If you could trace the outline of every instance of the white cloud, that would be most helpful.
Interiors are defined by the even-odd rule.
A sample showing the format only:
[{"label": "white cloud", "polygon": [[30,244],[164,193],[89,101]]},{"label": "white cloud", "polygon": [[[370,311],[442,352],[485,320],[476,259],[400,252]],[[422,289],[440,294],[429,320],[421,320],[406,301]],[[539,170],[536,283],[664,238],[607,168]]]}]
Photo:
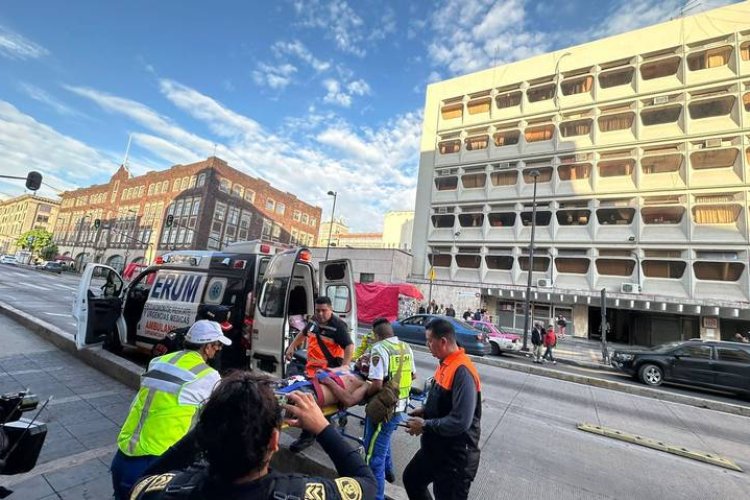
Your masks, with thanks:
[{"label": "white cloud", "polygon": [[61,115],[81,117],[85,115],[58,100],[42,89],[34,85],[28,83],[22,82],[18,86],[21,91],[29,97],[45,104]]},{"label": "white cloud", "polygon": [[367,38],[374,41],[386,39],[387,36],[396,32],[396,14],[393,8],[387,5],[386,6],[379,22]]},{"label": "white cloud", "polygon": [[293,65],[288,63],[277,65],[262,63],[258,63],[255,70],[252,72],[253,80],[260,86],[267,86],[272,89],[281,90],[292,83],[292,77],[297,72],[297,68]]},{"label": "white cloud", "polygon": [[314,0],[294,0],[294,9],[301,20],[300,24],[305,27],[316,28],[325,30],[327,38],[332,39],[340,51],[361,57],[365,57],[366,51],[362,45],[365,38],[364,32],[365,26],[363,19],[357,15],[345,0],[332,0],[328,1]]},{"label": "white cloud", "polygon": [[[77,185],[89,185],[93,179],[101,179],[102,175],[109,177],[117,167],[116,160],[73,138],[64,135],[24,113],[10,103],[0,100],[0,155],[3,159],[2,173],[9,175],[24,176],[31,170],[39,171],[43,175],[45,183],[60,189],[69,189]],[[48,196],[54,195],[55,191],[43,186],[39,193]],[[21,192],[23,185],[20,180],[17,187],[17,193]]]},{"label": "white cloud", "polygon": [[368,83],[362,79],[351,81],[343,84],[336,79],[330,78],[323,81],[322,84],[327,92],[323,99],[325,103],[333,104],[347,108],[351,106],[352,102],[352,96],[362,96],[370,94],[371,90]]},{"label": "white cloud", "polygon": [[314,56],[300,40],[294,40],[290,42],[278,41],[272,47],[272,49],[278,58],[284,55],[293,55],[309,65],[317,72],[323,72],[328,70],[331,66],[330,62],[321,60]]},{"label": "white cloud", "polygon": [[36,59],[48,55],[49,51],[40,45],[5,27],[0,26],[0,54],[6,58],[23,60],[30,59]]}]

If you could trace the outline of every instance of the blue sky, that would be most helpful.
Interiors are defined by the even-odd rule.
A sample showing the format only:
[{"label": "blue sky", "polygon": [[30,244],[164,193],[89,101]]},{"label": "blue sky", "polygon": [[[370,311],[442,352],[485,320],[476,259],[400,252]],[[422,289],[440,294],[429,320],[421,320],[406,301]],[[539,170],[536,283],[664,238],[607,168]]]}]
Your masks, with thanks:
[{"label": "blue sky", "polygon": [[[64,189],[106,181],[122,161],[129,135],[133,136],[129,165],[135,175],[201,159],[215,153],[232,164],[329,211],[331,188],[339,193],[338,211],[356,231],[379,230],[386,209],[413,209],[424,93],[427,83],[649,25],[677,16],[685,1],[631,0],[568,1],[492,0],[381,1],[309,0],[184,2],[175,0],[114,2],[89,1],[63,2],[46,0],[34,2],[5,2],[0,13],[0,174],[23,175],[30,169],[40,170],[51,185]],[[726,0],[689,1],[690,14],[732,2]],[[0,182],[0,197],[22,193],[22,183]]]}]

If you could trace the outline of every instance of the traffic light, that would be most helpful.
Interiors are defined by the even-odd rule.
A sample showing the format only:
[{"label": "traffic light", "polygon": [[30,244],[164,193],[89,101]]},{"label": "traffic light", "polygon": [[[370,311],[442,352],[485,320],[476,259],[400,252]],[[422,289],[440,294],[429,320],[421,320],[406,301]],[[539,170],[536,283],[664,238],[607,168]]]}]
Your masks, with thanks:
[{"label": "traffic light", "polygon": [[26,188],[31,191],[37,191],[41,187],[42,181],[42,175],[38,172],[32,171],[28,173],[26,180]]},{"label": "traffic light", "polygon": [[98,218],[94,220],[94,228],[98,230],[100,228],[101,224],[101,219],[98,219]]},{"label": "traffic light", "polygon": [[174,220],[174,216],[172,215],[167,215],[166,220],[166,227],[171,228],[173,224]]}]

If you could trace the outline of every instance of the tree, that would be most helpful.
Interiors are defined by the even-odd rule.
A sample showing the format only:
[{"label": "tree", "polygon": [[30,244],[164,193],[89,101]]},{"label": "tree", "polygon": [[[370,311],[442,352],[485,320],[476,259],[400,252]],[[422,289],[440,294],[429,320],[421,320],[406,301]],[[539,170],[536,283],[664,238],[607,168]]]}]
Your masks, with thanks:
[{"label": "tree", "polygon": [[34,254],[38,254],[44,249],[52,245],[52,233],[49,232],[43,229],[35,229],[23,233],[18,239],[16,243],[22,249],[31,251]]},{"label": "tree", "polygon": [[44,260],[52,260],[58,255],[59,251],[57,244],[52,243],[41,250],[40,255]]}]

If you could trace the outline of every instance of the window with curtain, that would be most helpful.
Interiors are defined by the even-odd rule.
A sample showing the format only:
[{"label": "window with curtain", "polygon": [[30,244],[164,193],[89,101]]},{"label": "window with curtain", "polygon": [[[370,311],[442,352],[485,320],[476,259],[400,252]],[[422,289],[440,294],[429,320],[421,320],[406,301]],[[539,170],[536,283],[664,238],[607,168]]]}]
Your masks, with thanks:
[{"label": "window with curtain", "polygon": [[490,109],[491,99],[490,97],[481,98],[472,100],[467,103],[467,109],[469,114],[472,115],[483,113],[489,113]]},{"label": "window with curtain", "polygon": [[461,142],[458,138],[453,140],[441,141],[438,145],[440,154],[448,154],[460,152]]},{"label": "window with curtain", "polygon": [[634,120],[635,114],[634,112],[626,112],[609,115],[605,115],[598,118],[598,125],[601,132],[606,132],[622,130],[626,130],[631,128]]},{"label": "window with curtain", "polygon": [[495,146],[499,147],[513,145],[518,144],[520,136],[520,130],[506,130],[498,132],[493,135],[494,141]]},{"label": "window with curtain", "polygon": [[690,161],[693,169],[703,169],[722,168],[733,167],[739,155],[739,149],[735,148],[727,149],[714,149],[704,150],[695,152],[690,155]]},{"label": "window with curtain", "polygon": [[596,211],[598,223],[604,225],[626,225],[631,224],[634,218],[635,210],[634,208],[603,208]]},{"label": "window with curtain", "polygon": [[449,254],[428,254],[428,261],[431,262],[433,267],[450,267],[452,263],[452,256]]},{"label": "window with curtain", "polygon": [[631,276],[635,268],[635,261],[627,259],[618,259],[598,258],[595,263],[598,274],[608,276]]},{"label": "window with curtain", "polygon": [[648,126],[671,123],[677,122],[680,117],[682,110],[682,106],[678,104],[676,105],[668,106],[655,109],[649,109],[647,108],[641,111],[641,121],[644,126]]},{"label": "window with curtain", "polygon": [[529,102],[536,102],[546,100],[553,99],[555,95],[555,86],[554,82],[549,84],[527,89],[527,97]]},{"label": "window with curtain", "polygon": [[463,268],[478,269],[480,266],[482,261],[481,256],[476,254],[472,255],[460,254],[456,254],[456,263],[459,268]]},{"label": "window with curtain", "polygon": [[750,111],[750,91],[749,93],[745,93],[742,98],[744,110],[747,111],[745,112]]},{"label": "window with curtain", "polygon": [[740,51],[742,61],[746,61],[750,60],[750,42],[744,42],[741,46]]},{"label": "window with curtain", "polygon": [[505,108],[514,107],[520,105],[522,95],[522,91],[516,91],[497,95],[495,99],[496,101],[496,106],[501,109]]},{"label": "window with curtain", "polygon": [[554,261],[557,272],[571,274],[584,274],[588,273],[590,265],[590,260],[587,258],[558,257]]},{"label": "window with curtain", "polygon": [[461,176],[462,184],[464,189],[482,188],[485,186],[486,180],[486,173],[483,172],[479,173],[475,173],[465,174]]},{"label": "window with curtain", "polygon": [[445,176],[443,177],[435,177],[435,186],[438,191],[451,190],[457,190],[458,176]]},{"label": "window with curtain", "polygon": [[[551,211],[543,210],[537,210],[536,215],[536,226],[548,226],[550,223],[552,214]],[[524,212],[520,213],[521,221],[524,226],[530,226],[532,219],[532,211]]]},{"label": "window with curtain", "polygon": [[487,215],[491,227],[513,227],[515,224],[516,216],[516,212],[494,212]]},{"label": "window with curtain", "polygon": [[739,280],[746,266],[742,263],[734,262],[693,262],[693,269],[697,280],[718,281],[735,282]]},{"label": "window with curtain", "polygon": [[555,126],[551,124],[547,125],[527,127],[524,133],[526,142],[531,143],[544,141],[551,140],[554,136]]},{"label": "window with curtain", "polygon": [[564,96],[586,93],[591,91],[593,84],[593,78],[590,74],[585,76],[572,78],[564,80],[561,84],[561,89]]},{"label": "window with curtain", "polygon": [[466,138],[465,140],[466,150],[479,150],[488,148],[489,139],[489,135],[480,135]]},{"label": "window with curtain", "polygon": [[645,80],[650,80],[675,75],[679,68],[681,60],[680,56],[674,56],[674,57],[657,61],[642,64],[640,69],[641,73],[641,77]]},{"label": "window with curtain", "polygon": [[683,154],[672,154],[670,155],[662,155],[645,157],[641,159],[641,168],[644,174],[651,174],[675,172],[681,168],[683,160]]},{"label": "window with curtain", "polygon": [[642,267],[644,276],[651,278],[678,279],[682,278],[686,267],[686,263],[682,261],[652,260],[642,260]]},{"label": "window with curtain", "polygon": [[511,186],[516,185],[518,177],[518,171],[514,170],[508,171],[495,171],[490,174],[491,181],[493,186]]},{"label": "window with curtain", "polygon": [[628,67],[604,72],[599,75],[599,86],[604,89],[631,84],[635,70],[633,67]]},{"label": "window with curtain", "polygon": [[719,116],[729,115],[731,112],[735,102],[735,96],[725,96],[717,98],[706,99],[690,103],[688,107],[690,116],[693,119],[701,119]]},{"label": "window with curtain", "polygon": [[589,223],[591,212],[590,210],[558,210],[556,213],[557,222],[562,226],[575,226],[586,225]]},{"label": "window with curtain", "polygon": [[742,209],[741,205],[733,204],[723,204],[721,205],[705,205],[695,206],[692,208],[693,220],[696,224],[732,224],[736,223]]},{"label": "window with curtain", "polygon": [[480,213],[474,213],[470,214],[460,214],[458,217],[460,226],[467,228],[478,228],[482,226],[484,221],[484,214]]},{"label": "window with curtain", "polygon": [[485,255],[485,262],[488,269],[499,270],[512,270],[514,258],[512,256],[496,255]]},{"label": "window with curtain", "polygon": [[463,113],[463,103],[455,103],[453,104],[446,105],[441,108],[441,114],[443,119],[447,120],[452,119],[461,118]]},{"label": "window with curtain", "polygon": [[437,214],[432,216],[432,221],[433,227],[438,228],[452,228],[454,225],[454,214]]},{"label": "window with curtain", "polygon": [[682,221],[685,211],[685,207],[645,207],[641,209],[642,220],[646,224],[678,224]]},{"label": "window with curtain", "polygon": [[701,52],[689,55],[687,60],[689,71],[696,71],[724,66],[728,65],[732,52],[732,48],[728,46],[721,47],[707,50]]},{"label": "window with curtain", "polygon": [[572,137],[588,135],[591,131],[592,119],[581,119],[560,123],[560,130],[563,137]]},{"label": "window with curtain", "polygon": [[523,179],[526,184],[534,184],[534,179],[530,172],[537,170],[539,174],[536,180],[537,183],[546,183],[552,181],[553,168],[548,166],[547,167],[527,168],[523,170]]},{"label": "window with curtain", "polygon": [[633,174],[634,160],[630,159],[626,160],[602,161],[598,162],[599,175],[602,177],[629,176]]},{"label": "window with curtain", "polygon": [[589,179],[591,175],[591,164],[575,164],[571,165],[562,165],[558,166],[558,175],[561,181],[568,181],[585,179]]},{"label": "window with curtain", "polygon": [[[548,271],[550,262],[550,258],[546,256],[539,256],[535,255],[534,257],[533,272],[544,272]],[[528,271],[530,258],[527,256],[522,256],[518,258],[519,266],[522,271]]]}]

